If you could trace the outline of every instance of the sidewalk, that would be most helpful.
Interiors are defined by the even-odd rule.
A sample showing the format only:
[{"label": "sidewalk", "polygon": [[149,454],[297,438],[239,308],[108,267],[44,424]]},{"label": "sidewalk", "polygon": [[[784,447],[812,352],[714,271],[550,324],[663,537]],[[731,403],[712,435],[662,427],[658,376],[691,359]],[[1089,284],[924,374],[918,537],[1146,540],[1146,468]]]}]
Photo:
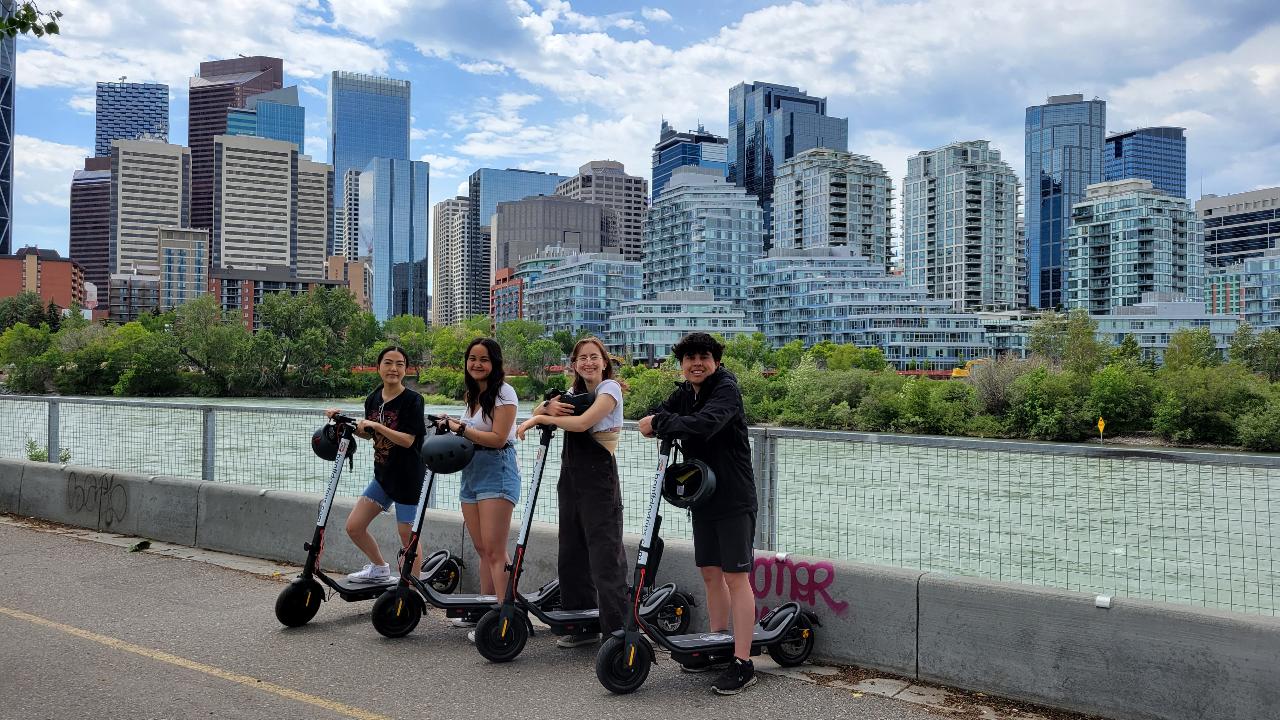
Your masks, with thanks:
[{"label": "sidewalk", "polygon": [[518,660],[506,665],[490,665],[439,612],[431,611],[410,636],[392,641],[379,636],[368,622],[369,603],[327,602],[309,626],[286,631],[275,620],[272,607],[285,579],[253,574],[271,565],[243,558],[243,571],[151,552],[129,553],[122,547],[0,521],[0,638],[0,718],[380,718],[629,718],[637,717],[860,718],[867,720],[928,720],[943,717],[917,705],[763,672],[757,685],[737,697],[716,697],[709,688],[711,676],[685,674],[662,656],[642,689],[631,696],[613,696],[601,687],[593,674],[593,651],[556,649],[549,633],[538,633]]}]

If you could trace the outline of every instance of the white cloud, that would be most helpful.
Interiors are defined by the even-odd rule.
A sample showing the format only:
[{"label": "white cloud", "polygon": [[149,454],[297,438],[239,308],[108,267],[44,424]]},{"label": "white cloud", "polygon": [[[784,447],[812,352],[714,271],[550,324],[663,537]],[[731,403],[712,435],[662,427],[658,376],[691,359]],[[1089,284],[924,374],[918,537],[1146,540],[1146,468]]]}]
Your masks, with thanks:
[{"label": "white cloud", "polygon": [[329,162],[328,156],[327,137],[315,135],[307,135],[305,139],[307,154],[319,162]]},{"label": "white cloud", "polygon": [[431,172],[433,176],[453,177],[455,175],[454,171],[465,168],[467,162],[458,157],[438,155],[427,153],[420,156],[419,160],[430,163]]},{"label": "white cloud", "polygon": [[664,9],[660,8],[654,8],[646,7],[641,10],[641,16],[646,20],[653,22],[669,22],[673,19],[670,13]]},{"label": "white cloud", "polygon": [[61,208],[69,207],[70,185],[74,171],[83,168],[84,158],[93,154],[91,148],[58,143],[31,136],[18,134],[14,138],[14,186],[16,193],[23,203],[30,205],[50,205]]},{"label": "white cloud", "polygon": [[429,136],[428,132],[416,127],[411,127],[409,134],[410,141],[421,141],[427,139]]},{"label": "white cloud", "polygon": [[461,62],[457,64],[459,68],[469,73],[481,75],[490,75],[505,74],[506,69],[502,64],[486,61],[479,61],[477,62]]},{"label": "white cloud", "polygon": [[68,101],[68,106],[80,114],[93,116],[96,112],[96,97],[91,95],[74,95]]},{"label": "white cloud", "polygon": [[305,94],[322,99],[328,100],[327,92],[308,83],[298,83],[299,89]]}]

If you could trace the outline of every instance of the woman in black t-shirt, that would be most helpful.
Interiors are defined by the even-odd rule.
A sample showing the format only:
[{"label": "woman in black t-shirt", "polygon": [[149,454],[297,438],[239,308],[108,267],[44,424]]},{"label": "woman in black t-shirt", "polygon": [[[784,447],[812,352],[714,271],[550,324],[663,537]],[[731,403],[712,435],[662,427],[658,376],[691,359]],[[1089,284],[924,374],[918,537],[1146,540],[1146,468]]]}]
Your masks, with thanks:
[{"label": "woman in black t-shirt", "polygon": [[[402,546],[408,543],[424,476],[420,453],[425,433],[424,402],[422,396],[402,384],[407,368],[407,355],[402,349],[392,346],[379,353],[377,369],[383,384],[365,399],[365,418],[358,421],[355,431],[356,436],[373,440],[374,479],[365,490],[347,519],[346,531],[353,542],[371,561],[361,570],[347,576],[351,582],[377,583],[387,581],[392,574],[368,528],[374,518],[394,505]],[[340,411],[332,409],[325,412],[329,417]]]}]

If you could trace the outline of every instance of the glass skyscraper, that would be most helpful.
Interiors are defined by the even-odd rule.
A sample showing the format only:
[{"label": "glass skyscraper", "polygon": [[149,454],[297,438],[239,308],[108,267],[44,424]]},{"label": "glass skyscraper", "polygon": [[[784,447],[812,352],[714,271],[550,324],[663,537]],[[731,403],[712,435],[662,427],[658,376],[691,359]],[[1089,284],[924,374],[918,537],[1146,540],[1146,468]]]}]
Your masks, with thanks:
[{"label": "glass skyscraper", "polygon": [[652,198],[657,198],[669,180],[672,173],[677,167],[690,166],[717,169],[727,174],[727,139],[707,132],[700,124],[696,131],[678,132],[663,119],[658,142],[654,145],[652,157]]},{"label": "glass skyscraper", "polygon": [[1156,189],[1179,198],[1186,197],[1186,148],[1185,127],[1149,127],[1111,135],[1106,138],[1104,156],[1104,181],[1111,182],[1126,179],[1148,179]]},{"label": "glass skyscraper", "polygon": [[118,139],[132,140],[137,139],[157,140],[167,143],[169,130],[169,89],[167,85],[150,83],[98,82],[96,88],[95,123],[95,157],[108,157],[111,153],[111,141]]},{"label": "glass skyscraper", "polygon": [[246,101],[246,108],[228,108],[227,135],[248,135],[293,143],[297,146],[300,154],[305,154],[305,109],[299,103],[296,85],[249,97]]},{"label": "glass skyscraper", "polygon": [[749,194],[758,198],[764,211],[765,252],[772,246],[771,213],[775,169],[785,161],[806,150],[820,148],[846,151],[848,144],[848,119],[827,116],[826,98],[811,97],[797,87],[757,82],[739,84],[730,90],[728,123],[729,141],[727,147],[727,177],[730,182],[745,188]]},{"label": "glass skyscraper", "polygon": [[[16,90],[15,65],[15,38],[0,33],[0,256],[11,253],[12,219],[12,195],[14,120],[14,98]],[[7,16],[14,11],[15,3],[11,0],[0,0],[0,14]]]},{"label": "glass skyscraper", "polygon": [[[363,170],[375,158],[409,160],[410,102],[410,81],[335,70],[331,75],[329,99],[330,158],[335,178],[344,178],[348,169]],[[343,206],[342,183],[335,183],[334,208],[338,213]],[[335,254],[331,246],[329,254]]]},{"label": "glass skyscraper", "polygon": [[373,158],[363,170],[360,177],[360,245],[371,248],[372,283],[371,309],[380,322],[401,314],[418,315],[426,319],[430,316],[426,298],[428,278],[427,260],[429,209],[429,163],[388,158]]},{"label": "glass skyscraper", "polygon": [[1065,246],[1071,222],[1072,206],[1084,199],[1086,186],[1100,182],[1103,175],[1103,154],[1106,118],[1106,103],[1102,100],[1084,100],[1082,94],[1050,96],[1045,104],[1026,108],[1025,131],[1025,223],[1029,304],[1044,309],[1063,306],[1065,281]]}]

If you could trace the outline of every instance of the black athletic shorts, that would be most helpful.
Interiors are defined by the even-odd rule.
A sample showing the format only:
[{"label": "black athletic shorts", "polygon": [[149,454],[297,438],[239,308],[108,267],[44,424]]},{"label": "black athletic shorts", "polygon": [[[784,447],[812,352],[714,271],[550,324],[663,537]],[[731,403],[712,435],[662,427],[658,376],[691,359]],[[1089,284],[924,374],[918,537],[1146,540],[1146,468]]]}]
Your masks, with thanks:
[{"label": "black athletic shorts", "polygon": [[699,522],[696,518],[692,522],[695,559],[697,567],[719,567],[725,572],[751,572],[753,568],[753,545],[756,513],[744,513],[722,519]]}]

